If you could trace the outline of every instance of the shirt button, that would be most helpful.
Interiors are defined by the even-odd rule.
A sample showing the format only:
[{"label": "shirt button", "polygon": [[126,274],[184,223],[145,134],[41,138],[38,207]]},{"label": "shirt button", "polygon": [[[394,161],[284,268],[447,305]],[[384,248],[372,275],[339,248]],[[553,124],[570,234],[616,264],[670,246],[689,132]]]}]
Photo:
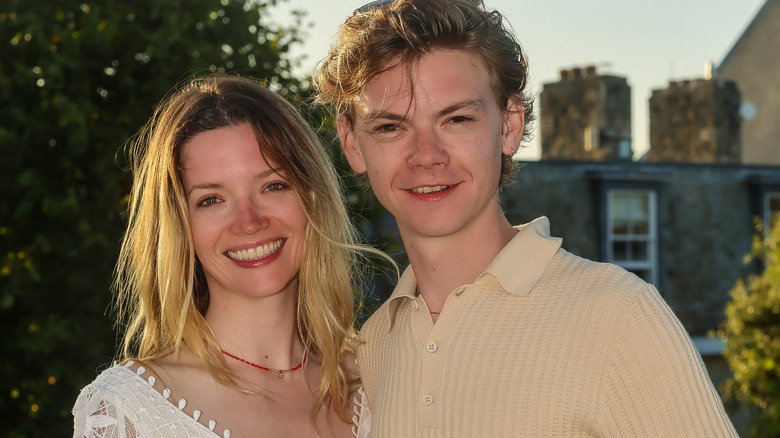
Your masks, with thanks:
[{"label": "shirt button", "polygon": [[424,405],[428,406],[432,404],[433,402],[433,397],[431,394],[427,394],[423,396],[422,401]]},{"label": "shirt button", "polygon": [[419,306],[418,302],[416,301],[418,300],[414,300],[413,303],[413,308],[415,311],[418,310]]},{"label": "shirt button", "polygon": [[433,353],[437,351],[438,350],[438,346],[437,342],[433,341],[431,341],[426,344],[426,349],[429,353]]}]

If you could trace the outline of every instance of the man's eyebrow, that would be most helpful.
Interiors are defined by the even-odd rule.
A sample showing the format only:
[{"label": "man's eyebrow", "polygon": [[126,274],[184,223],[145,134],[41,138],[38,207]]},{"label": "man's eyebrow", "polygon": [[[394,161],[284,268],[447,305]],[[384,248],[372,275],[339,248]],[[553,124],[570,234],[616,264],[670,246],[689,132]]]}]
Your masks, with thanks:
[{"label": "man's eyebrow", "polygon": [[379,119],[394,121],[401,121],[405,119],[407,115],[403,115],[390,112],[384,109],[377,109],[379,110],[372,111],[366,114],[363,118],[363,122],[369,122],[374,120]]},{"label": "man's eyebrow", "polygon": [[[478,98],[480,99],[470,99],[455,103],[439,111],[437,115],[439,117],[444,116],[465,108],[471,107],[482,112],[486,107],[484,99]],[[407,118],[407,114],[399,114],[388,111],[384,109],[377,109],[379,110],[372,111],[365,115],[363,119],[366,122],[379,119],[393,121],[402,121]]]},{"label": "man's eyebrow", "polygon": [[485,100],[480,98],[478,99],[473,99],[467,100],[453,104],[445,108],[438,112],[439,117],[447,115],[465,108],[473,107],[472,108],[480,111],[484,111],[486,107]]}]

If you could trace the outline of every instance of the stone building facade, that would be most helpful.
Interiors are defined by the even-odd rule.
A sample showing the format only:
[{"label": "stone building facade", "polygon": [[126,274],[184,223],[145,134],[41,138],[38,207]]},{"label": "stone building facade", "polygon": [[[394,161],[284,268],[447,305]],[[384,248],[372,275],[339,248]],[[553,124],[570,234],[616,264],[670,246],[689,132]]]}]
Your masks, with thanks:
[{"label": "stone building facade", "polygon": [[598,74],[594,65],[582,68],[577,67],[560,71],[560,81],[543,85],[539,100],[540,110],[541,159],[566,159],[601,160],[630,159],[632,155],[631,140],[631,91],[625,77]]},{"label": "stone building facade", "polygon": [[740,97],[735,81],[716,79],[697,79],[671,82],[667,89],[653,90],[650,102],[650,149],[643,159],[647,161],[660,162],[714,163],[741,163],[740,126],[739,108],[740,104]]},{"label": "stone building facade", "polygon": [[742,147],[742,162],[749,164],[771,164],[780,165],[780,147],[776,141],[780,136],[780,73],[780,0],[767,0],[746,29],[715,70],[713,78],[732,80],[736,83],[741,95],[740,114],[742,118],[741,143]]},{"label": "stone building facade", "polygon": [[625,162],[594,162],[575,160],[524,161],[513,186],[502,192],[502,207],[512,223],[524,223],[540,216],[550,217],[552,234],[563,238],[563,247],[573,253],[589,259],[619,264],[654,284],[693,337],[704,337],[722,321],[729,291],[737,279],[756,271],[757,266],[743,264],[743,257],[750,252],[755,217],[767,217],[779,207],[770,201],[780,199],[780,167],[715,164]]}]

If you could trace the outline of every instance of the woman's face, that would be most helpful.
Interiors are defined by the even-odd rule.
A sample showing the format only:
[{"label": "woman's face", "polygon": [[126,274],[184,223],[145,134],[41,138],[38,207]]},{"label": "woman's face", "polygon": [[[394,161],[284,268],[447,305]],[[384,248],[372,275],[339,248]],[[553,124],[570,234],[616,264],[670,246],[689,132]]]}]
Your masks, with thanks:
[{"label": "woman's face", "polygon": [[228,127],[204,132],[197,135],[183,145],[181,156],[182,179],[189,209],[195,251],[203,267],[209,288],[210,307],[225,300],[259,299],[279,294],[294,294],[297,287],[306,223],[306,217],[298,199],[281,169],[264,158],[252,129],[247,123],[236,127]]}]

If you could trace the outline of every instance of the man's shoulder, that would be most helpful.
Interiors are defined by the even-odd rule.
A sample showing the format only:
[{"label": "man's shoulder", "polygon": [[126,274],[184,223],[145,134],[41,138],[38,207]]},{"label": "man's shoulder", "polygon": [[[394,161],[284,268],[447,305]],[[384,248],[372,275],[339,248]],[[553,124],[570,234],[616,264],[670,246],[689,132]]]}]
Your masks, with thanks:
[{"label": "man's shoulder", "polygon": [[360,330],[360,338],[365,340],[379,332],[385,332],[390,329],[389,307],[391,299],[387,299],[380,307],[376,309],[370,317],[365,321]]},{"label": "man's shoulder", "polygon": [[595,261],[578,256],[563,249],[559,249],[544,276],[548,282],[568,285],[591,293],[604,298],[612,298],[616,295],[630,299],[638,294],[644,294],[654,290],[653,286],[643,280],[633,273],[615,264]]}]

